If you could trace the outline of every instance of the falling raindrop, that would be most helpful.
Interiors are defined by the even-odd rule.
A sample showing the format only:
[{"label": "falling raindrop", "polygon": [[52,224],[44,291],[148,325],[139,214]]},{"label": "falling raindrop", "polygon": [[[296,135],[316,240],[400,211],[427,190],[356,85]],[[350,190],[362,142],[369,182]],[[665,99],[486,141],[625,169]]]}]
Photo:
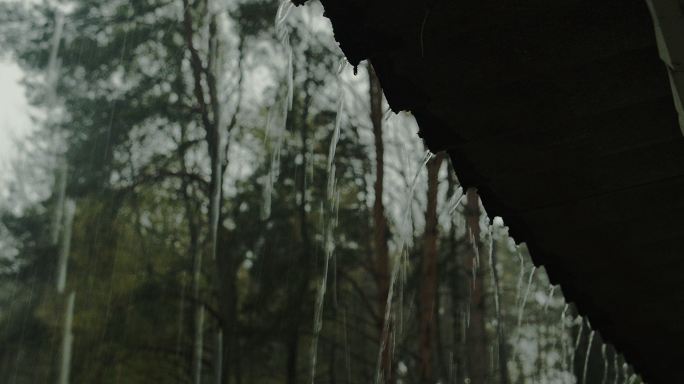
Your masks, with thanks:
[{"label": "falling raindrop", "polygon": [[59,234],[61,229],[63,216],[65,207],[64,206],[64,202],[66,194],[67,176],[68,167],[66,161],[61,161],[57,174],[57,200],[54,208],[53,221],[51,228],[51,241],[53,245],[57,245],[59,238]]},{"label": "falling raindrop", "polygon": [[601,347],[602,359],[604,363],[602,381],[601,379],[601,384],[605,384],[607,383],[608,375],[608,368],[609,370],[608,363],[608,359],[606,351],[608,346],[604,343]]},{"label": "falling raindrop", "polygon": [[516,297],[515,301],[517,306],[519,307],[520,305],[522,294],[523,284],[525,271],[524,264],[524,259],[519,249],[518,248],[517,253],[519,259],[520,265],[519,271],[520,271],[517,282],[516,289]]},{"label": "falling raindrop", "polygon": [[460,185],[454,193],[450,199],[446,206],[447,207],[446,212],[449,217],[453,216],[454,213],[463,200],[465,196],[463,189]]},{"label": "falling raindrop", "polygon": [[289,40],[285,46],[287,54],[288,59],[287,68],[287,103],[288,111],[292,109],[293,101],[294,83],[293,54],[291,46]]},{"label": "falling raindrop", "polygon": [[536,270],[536,266],[533,266],[531,270],[529,275],[527,287],[518,311],[517,327],[520,331],[524,314],[525,307],[530,293],[533,280],[534,274]]},{"label": "falling raindrop", "polygon": [[341,122],[342,121],[344,101],[344,94],[341,92],[339,96],[338,95],[337,109],[333,134],[329,148],[327,167],[327,173],[330,174],[333,163],[338,142],[339,142]]},{"label": "falling raindrop", "polygon": [[381,383],[382,373],[381,367],[382,363],[382,354],[386,347],[385,343],[389,335],[389,324],[392,308],[394,291],[396,283],[402,264],[402,260],[407,260],[409,239],[412,231],[410,222],[411,218],[411,206],[414,190],[421,172],[433,155],[430,151],[427,150],[413,178],[409,188],[406,207],[403,221],[400,232],[400,240],[399,249],[400,255],[398,260],[394,260],[391,269],[387,298],[385,304],[385,312],[383,318],[383,328],[380,337],[380,343],[376,363],[375,384]]},{"label": "falling raindrop", "polygon": [[70,372],[73,338],[72,325],[73,327],[73,317],[75,301],[75,292],[71,292],[67,299],[67,304],[65,310],[65,314],[63,332],[61,352],[58,384],[69,384],[70,378]]},{"label": "falling raindrop", "polygon": [[556,287],[553,285],[551,285],[550,288],[549,292],[545,301],[543,309],[545,313],[546,312],[547,312],[549,305],[553,299]]},{"label": "falling raindrop", "polygon": [[334,159],[340,135],[341,122],[344,110],[343,109],[344,93],[340,91],[337,107],[337,112],[333,134],[329,147],[327,163],[327,174],[328,178],[327,185],[328,209],[321,208],[322,219],[324,234],[323,238],[324,262],[322,276],[315,303],[313,334],[310,356],[311,360],[311,371],[310,375],[311,383],[313,384],[315,378],[318,347],[318,341],[323,325],[323,313],[330,263],[335,251],[334,232],[337,226],[338,222],[340,194],[336,190],[336,180]]},{"label": "falling raindrop", "polygon": [[294,83],[293,53],[290,41],[290,33],[286,21],[293,6],[292,2],[287,0],[282,0],[277,11],[275,21],[275,29],[287,56],[287,91],[286,102],[287,110],[291,110],[293,101]]},{"label": "falling raindrop", "polygon": [[591,348],[593,344],[594,334],[595,336],[595,331],[593,330],[592,329],[589,335],[588,342],[583,369],[582,380],[582,384],[586,384],[587,383],[586,379],[587,375],[588,367],[590,356]]},{"label": "falling raindrop", "polygon": [[56,284],[57,293],[63,293],[66,285],[67,269],[71,243],[73,218],[75,213],[76,206],[73,200],[68,199],[64,205],[64,228],[58,262]]},{"label": "falling raindrop", "polygon": [[277,10],[275,20],[275,26],[276,30],[283,28],[283,25],[287,19],[290,12],[294,5],[291,1],[285,0],[281,0],[281,1]]},{"label": "falling raindrop", "polygon": [[[282,148],[285,137],[287,117],[287,107],[285,102],[281,102],[279,106],[277,103],[272,107],[267,120],[266,137],[267,141],[274,140],[273,144],[269,170],[264,188],[264,201],[262,209],[262,220],[270,218],[272,197],[274,186],[279,177],[280,171],[280,160]],[[271,113],[275,110],[281,113]]]},{"label": "falling raindrop", "polygon": [[575,363],[576,354],[577,356],[576,351],[578,350],[583,332],[584,330],[584,321],[580,316],[579,319],[579,329],[577,334],[576,339],[571,352],[572,354],[570,359],[571,363],[570,366],[572,371],[573,370],[574,370],[576,362]]},{"label": "falling raindrop", "polygon": [[48,97],[48,110],[54,108],[56,101],[56,83],[59,71],[60,61],[58,57],[59,49],[62,38],[63,30],[65,19],[64,14],[60,11],[56,9],[55,16],[55,29],[52,36],[50,54],[48,60],[47,75]]},{"label": "falling raindrop", "polygon": [[497,321],[499,323],[501,322],[500,311],[500,298],[498,276],[495,263],[496,263],[495,256],[495,242],[493,233],[494,227],[490,225],[490,231],[489,235],[490,239],[489,250],[489,261],[493,287],[494,292],[495,310]]},{"label": "falling raindrop", "polygon": [[222,171],[224,147],[222,130],[217,128],[215,140],[217,141],[215,151],[215,159],[213,160],[212,179],[213,179],[210,206],[210,218],[211,244],[211,252],[212,260],[216,260],[218,228],[220,213],[220,206],[222,186],[223,179],[222,175]]},{"label": "falling raindrop", "polygon": [[569,308],[569,304],[566,303],[561,313],[560,331],[561,333],[561,354],[562,352],[561,361],[562,368],[565,372],[568,366],[567,362],[569,358],[568,357],[568,348],[567,333],[566,314]]}]

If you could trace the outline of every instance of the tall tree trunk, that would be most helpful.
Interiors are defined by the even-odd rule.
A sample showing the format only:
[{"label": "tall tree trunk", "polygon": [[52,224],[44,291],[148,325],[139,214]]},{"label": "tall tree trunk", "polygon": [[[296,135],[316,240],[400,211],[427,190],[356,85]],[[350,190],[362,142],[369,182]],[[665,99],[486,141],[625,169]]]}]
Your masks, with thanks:
[{"label": "tall tree trunk", "polygon": [[299,345],[299,331],[297,326],[297,329],[292,331],[292,333],[288,336],[287,347],[286,375],[286,384],[296,384],[297,382],[298,367]]},{"label": "tall tree trunk", "polygon": [[[188,251],[192,264],[191,284],[193,308],[193,330],[194,328],[191,368],[192,376],[195,383],[200,376],[201,364],[201,351],[202,337],[201,320],[202,302],[200,296],[200,286],[202,258],[199,248],[199,238],[198,223],[195,216],[195,207],[192,201],[192,194],[190,185],[183,179],[181,187],[184,201],[188,230],[190,239],[188,247]],[[183,171],[186,171],[185,154],[183,150],[179,154]]]},{"label": "tall tree trunk", "polygon": [[188,224],[190,235],[190,240],[189,251],[192,261],[192,275],[191,279],[193,303],[193,310],[194,314],[193,319],[193,328],[194,332],[193,337],[192,360],[191,364],[193,383],[199,384],[201,380],[203,337],[203,323],[204,313],[203,302],[200,293],[200,283],[202,272],[202,253],[199,249],[199,241],[198,224],[194,217],[194,213],[190,213],[193,209],[189,200],[190,199],[187,187],[184,192],[186,195],[186,213],[188,216]]},{"label": "tall tree trunk", "polygon": [[468,373],[471,384],[484,384],[488,381],[489,361],[489,355],[486,331],[484,273],[484,266],[486,258],[479,255],[480,243],[480,228],[479,224],[481,213],[478,194],[475,189],[471,188],[467,191],[467,203],[465,211],[466,219],[470,234],[473,255],[465,263],[471,277],[470,288],[470,317],[469,326],[467,330],[466,343],[468,363]]},{"label": "tall tree trunk", "polygon": [[222,329],[219,327],[216,332],[215,348],[214,349],[214,373],[213,378],[215,384],[223,384],[222,379],[223,381],[223,348],[224,342]]},{"label": "tall tree trunk", "polygon": [[193,384],[201,384],[202,372],[203,348],[204,350],[203,339],[204,313],[204,308],[201,303],[196,303],[194,329],[193,355],[192,370]]},{"label": "tall tree trunk", "polygon": [[[237,306],[235,277],[237,270],[237,261],[221,231],[223,196],[222,191],[223,175],[227,166],[226,153],[229,145],[227,136],[235,125],[241,98],[242,69],[240,64],[238,70],[238,99],[235,111],[230,122],[223,116],[218,92],[219,78],[221,71],[219,27],[217,15],[207,15],[207,8],[189,0],[183,0],[183,28],[186,45],[188,50],[193,81],[193,92],[197,103],[201,125],[205,132],[205,140],[207,144],[210,166],[208,231],[210,243],[210,257],[217,263],[214,269],[215,285],[218,289],[219,325],[223,332],[226,342],[223,347],[222,356],[222,382],[228,383],[232,366],[236,382],[240,382],[239,358],[232,362],[232,351],[238,343],[235,327],[237,326]],[[205,64],[194,41],[195,31],[201,27],[196,24],[193,16],[203,24],[208,19],[209,37]],[[201,253],[197,252],[193,268],[193,284],[198,284],[202,266]],[[200,317],[199,308],[195,309],[195,344],[201,343],[201,330],[196,329]],[[242,62],[243,39],[240,35],[238,48],[239,52],[239,63]],[[196,306],[200,305],[199,297],[195,296]],[[198,295],[197,288],[194,293]]]},{"label": "tall tree trunk", "polygon": [[[311,237],[308,226],[307,199],[307,188],[306,177],[307,163],[313,159],[308,159],[309,154],[308,137],[308,128],[309,108],[312,97],[312,91],[310,87],[314,83],[308,63],[305,69],[306,78],[303,84],[303,98],[299,117],[294,114],[289,123],[298,125],[300,137],[300,155],[302,159],[301,172],[298,172],[297,186],[300,197],[298,201],[298,210],[299,232],[301,244],[300,260],[296,263],[302,267],[298,288],[293,290],[289,300],[290,315],[288,330],[290,333],[286,340],[287,359],[286,364],[287,378],[287,384],[295,384],[298,379],[298,363],[300,347],[300,332],[302,315],[305,310],[304,305],[311,278],[312,270]],[[305,56],[310,53],[307,49]]]},{"label": "tall tree trunk", "polygon": [[444,154],[440,153],[428,162],[428,174],[427,205],[425,218],[424,248],[423,253],[419,307],[420,311],[419,338],[419,366],[421,382],[427,384],[434,382],[432,355],[435,332],[435,305],[437,286],[437,259],[438,251],[437,247],[438,237],[437,204],[438,182],[439,172]]},{"label": "tall tree trunk", "polygon": [[[503,310],[501,305],[500,284],[497,267],[497,243],[493,237],[490,244],[491,262],[492,281],[496,303],[495,313],[497,324],[497,355],[499,375],[499,384],[508,384],[509,382],[507,362],[508,364],[508,346],[505,335]],[[494,236],[491,232],[489,236]]]},{"label": "tall tree trunk", "polygon": [[450,384],[460,384],[464,382],[466,371],[466,341],[465,337],[466,309],[465,303],[467,299],[466,290],[466,285],[463,278],[465,274],[462,255],[459,255],[455,241],[455,236],[451,236],[454,245],[450,247],[450,255],[456,259],[456,266],[450,275],[450,280],[452,319],[452,342],[453,354],[451,358]]},{"label": "tall tree trunk", "polygon": [[337,357],[336,359],[337,346],[336,341],[330,344],[329,367],[329,377],[328,382],[331,384],[337,384],[337,378],[336,363]]},{"label": "tall tree trunk", "polygon": [[[193,318],[192,323],[194,332],[193,337],[192,359],[190,363],[191,371],[191,376],[194,380],[200,375],[199,371],[201,368],[201,356],[196,356],[197,351],[202,349],[197,347],[202,335],[199,323],[199,320],[202,303],[200,299],[201,258],[201,254],[199,248],[199,223],[195,213],[199,210],[193,199],[193,189],[185,177],[181,181],[181,194],[183,198],[184,207],[189,237],[188,254],[192,263],[191,284],[192,293],[191,294],[193,306]],[[188,170],[186,159],[186,148],[183,144],[187,141],[187,127],[183,126],[181,129],[180,145],[178,151],[178,157],[182,172],[187,174]],[[181,335],[182,329],[179,329],[178,344],[182,339]]]},{"label": "tall tree trunk", "polygon": [[[460,242],[456,235],[456,231],[453,224],[448,237],[449,245],[449,258],[450,256],[448,279],[451,297],[452,339],[451,346],[452,344],[451,368],[449,372],[449,382],[452,384],[460,384],[464,382],[465,378],[465,335],[464,331],[465,327],[465,310],[467,283],[464,259],[465,255],[459,252]],[[449,168],[447,173],[448,189],[448,196],[452,196],[456,190],[458,183],[455,177],[454,169],[449,161]]]},{"label": "tall tree trunk", "polygon": [[382,104],[383,96],[380,82],[369,62],[368,68],[370,87],[370,116],[372,124],[376,157],[375,167],[376,175],[374,186],[375,199],[373,207],[373,219],[374,225],[373,232],[376,282],[378,294],[378,310],[380,320],[378,326],[381,344],[385,347],[381,353],[381,369],[386,383],[392,383],[396,382],[391,357],[391,324],[384,324],[384,316],[390,284],[390,264],[387,240],[388,234],[388,227],[382,200],[384,189],[384,147],[382,129]]},{"label": "tall tree trunk", "polygon": [[[211,68],[203,63],[198,50],[194,42],[195,25],[193,19],[193,8],[188,0],[182,0],[183,6],[183,28],[186,45],[190,56],[190,65],[192,70],[193,86],[193,91],[199,110],[201,120],[209,150],[211,168],[209,218],[212,246],[212,254],[215,254],[215,232],[211,226],[214,221],[218,222],[218,217],[214,218],[218,205],[215,200],[217,196],[216,192],[220,184],[217,180],[219,176],[217,171],[218,151],[219,142],[216,107],[208,103],[205,97],[205,91],[202,82],[203,75],[205,75],[207,83],[211,84],[214,79],[206,75],[211,72]],[[192,281],[195,304],[194,313],[194,328],[192,372],[193,382],[197,384],[201,381],[203,334],[204,309],[199,296],[199,289],[202,267],[202,252],[195,249],[193,260],[193,272]],[[199,18],[202,21],[206,15],[203,10]],[[213,122],[210,116],[214,111]]]},{"label": "tall tree trunk", "polygon": [[218,326],[223,335],[223,343],[221,363],[222,367],[221,374],[222,377],[221,382],[225,384],[229,384],[231,374],[233,375],[236,383],[241,382],[240,371],[240,362],[238,354],[233,353],[237,348],[238,341],[237,322],[237,291],[236,278],[238,263],[234,254],[230,248],[230,242],[225,229],[222,229],[218,235],[218,240],[215,272],[216,285],[218,289],[218,308],[220,317]]}]

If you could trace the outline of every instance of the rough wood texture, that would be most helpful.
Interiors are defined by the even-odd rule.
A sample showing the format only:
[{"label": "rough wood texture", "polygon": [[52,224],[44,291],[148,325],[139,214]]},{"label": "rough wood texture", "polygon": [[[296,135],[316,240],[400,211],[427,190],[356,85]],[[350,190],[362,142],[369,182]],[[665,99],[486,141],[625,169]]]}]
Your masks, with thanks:
[{"label": "rough wood texture", "polygon": [[551,2],[539,0],[421,1],[395,0],[322,0],[344,53],[353,65],[370,58],[393,110],[412,110],[421,128],[420,133],[432,151],[448,150],[463,186],[476,186],[490,215],[503,215],[517,241],[526,241],[536,264],[544,264],[553,282],[560,283],[567,299],[576,303],[580,313],[635,366],[638,373],[651,383],[684,382],[684,371],[678,368],[684,357],[684,294],[684,145],[669,79],[673,71],[660,60],[651,16],[645,0],[560,0]]}]

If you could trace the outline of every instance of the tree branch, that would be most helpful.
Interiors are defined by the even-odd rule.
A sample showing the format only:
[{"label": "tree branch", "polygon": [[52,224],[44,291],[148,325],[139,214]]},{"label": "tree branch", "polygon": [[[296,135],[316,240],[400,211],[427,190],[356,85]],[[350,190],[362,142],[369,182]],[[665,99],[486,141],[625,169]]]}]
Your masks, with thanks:
[{"label": "tree branch", "polygon": [[204,71],[204,67],[198,51],[194,45],[193,39],[194,35],[191,10],[189,0],[182,0],[183,4],[183,21],[186,44],[190,53],[190,62],[192,70],[194,85],[194,93],[198,103],[204,127],[209,141],[214,141],[213,130],[213,124],[210,118],[206,101],[204,97],[204,88],[202,85],[202,74]]}]

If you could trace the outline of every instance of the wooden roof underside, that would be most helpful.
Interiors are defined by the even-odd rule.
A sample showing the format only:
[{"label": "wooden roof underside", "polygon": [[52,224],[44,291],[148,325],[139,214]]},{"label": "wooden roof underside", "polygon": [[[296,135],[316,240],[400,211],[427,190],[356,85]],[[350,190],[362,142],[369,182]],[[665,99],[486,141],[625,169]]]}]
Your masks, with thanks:
[{"label": "wooden roof underside", "polygon": [[574,302],[604,339],[616,346],[644,379],[652,383],[684,382],[684,371],[678,368],[684,357],[684,207],[684,141],[679,124],[684,122],[681,101],[684,95],[684,31],[684,0],[605,0],[481,0],[468,2],[444,0],[420,1],[398,0],[322,0],[344,53],[354,65],[367,58],[372,61],[393,110],[411,110],[418,120],[421,135],[432,151],[448,150],[462,184],[477,187],[489,214],[503,216],[517,241],[525,241],[536,264],[544,264],[553,283],[560,283],[567,300]]}]

